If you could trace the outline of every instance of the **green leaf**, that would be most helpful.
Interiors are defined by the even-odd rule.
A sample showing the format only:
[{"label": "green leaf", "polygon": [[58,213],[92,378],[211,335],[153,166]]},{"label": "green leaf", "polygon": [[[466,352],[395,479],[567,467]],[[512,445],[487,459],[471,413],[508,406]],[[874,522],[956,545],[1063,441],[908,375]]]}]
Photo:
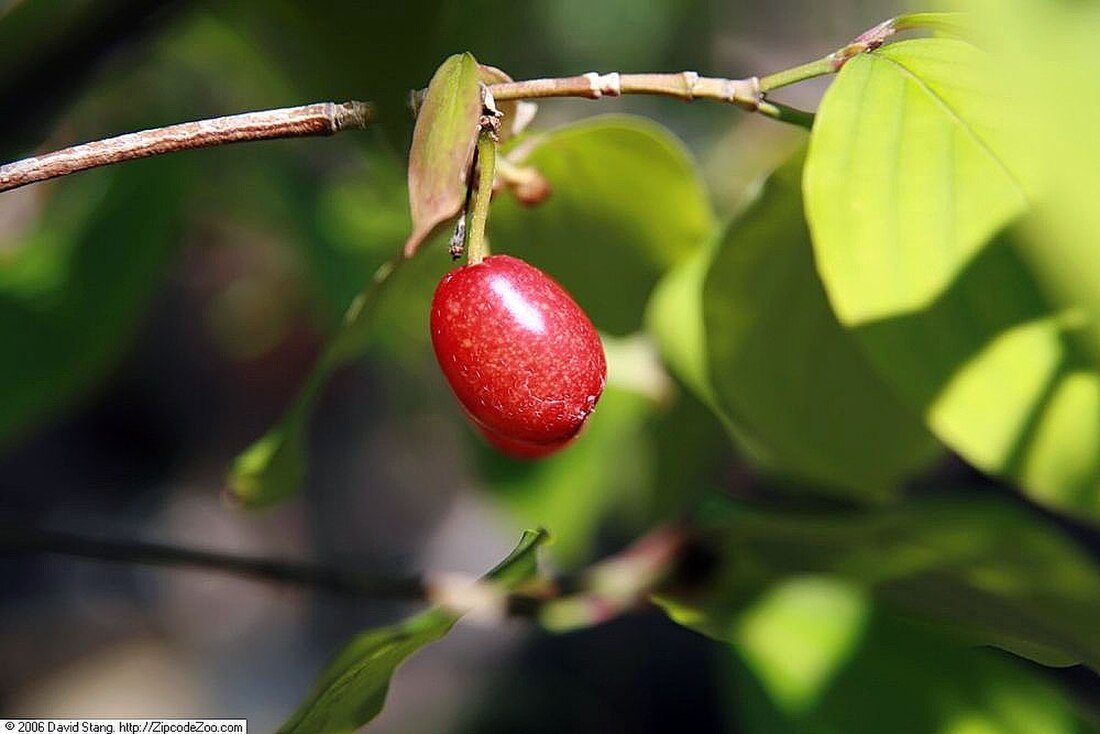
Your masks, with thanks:
[{"label": "green leaf", "polygon": [[227,482],[227,489],[233,499],[246,507],[258,508],[279,502],[294,496],[305,477],[308,462],[305,444],[308,418],[314,398],[314,391],[302,391],[296,397],[291,410],[270,430],[239,454],[234,461]]},{"label": "green leaf", "polygon": [[836,322],[814,269],[809,236],[804,222],[798,180],[802,159],[799,154],[769,180],[757,198],[719,236],[712,246],[669,272],[654,292],[646,315],[647,328],[654,334],[670,367],[718,416],[738,445],[747,453],[777,471],[820,485],[826,491],[865,498],[886,496],[900,480],[931,460],[937,449],[916,415],[891,392],[869,365],[857,341]]},{"label": "green leaf", "polygon": [[654,289],[646,309],[645,322],[646,331],[653,336],[668,367],[694,394],[724,420],[728,420],[715,401],[707,367],[707,350],[703,314],[703,285],[713,257],[713,248],[704,248],[666,273]]},{"label": "green leaf", "polygon": [[600,116],[537,136],[523,159],[512,161],[535,167],[553,187],[549,200],[529,209],[503,196],[495,203],[489,223],[494,250],[519,256],[558,279],[586,310],[599,329],[621,337],[638,329],[649,292],[663,271],[700,248],[713,231],[714,218],[696,167],[681,143],[664,128],[643,119],[624,116]]},{"label": "green leaf", "polygon": [[176,161],[157,160],[128,165],[109,172],[90,173],[38,193],[49,197],[39,216],[39,224],[7,246],[11,254],[0,270],[0,418],[0,443],[9,441],[80,396],[105,376],[140,324],[150,298],[156,290],[177,242],[181,203],[189,175]]},{"label": "green leaf", "polygon": [[973,29],[969,22],[971,18],[969,14],[964,12],[917,12],[898,16],[891,22],[897,32],[918,29],[929,30],[939,35],[968,39],[973,37]]},{"label": "green leaf", "polygon": [[878,510],[796,514],[757,509],[737,504],[714,505],[703,522],[703,545],[715,557],[714,573],[702,582],[667,593],[663,600],[674,619],[722,640],[737,642],[744,610],[775,584],[803,575],[826,575],[855,586],[884,604],[917,619],[934,622],[940,629],[979,643],[994,645],[1049,665],[1067,665],[1081,661],[1100,671],[1100,571],[1091,556],[1043,519],[1018,505],[994,498],[925,500]]},{"label": "green leaf", "polygon": [[823,100],[813,134],[803,185],[819,270],[838,318],[856,333],[879,373],[912,408],[920,412],[935,435],[982,470],[1014,480],[1037,501],[1094,518],[1100,517],[1100,383],[1078,341],[1079,320],[1041,288],[1028,264],[1021,259],[1019,230],[1010,225],[1026,212],[1025,186],[1015,169],[1022,166],[1006,138],[1004,107],[988,69],[989,59],[967,43],[940,38],[899,43],[850,61]]},{"label": "green leaf", "polygon": [[541,528],[536,530],[525,530],[517,546],[501,561],[485,575],[485,579],[495,583],[508,590],[513,590],[536,578],[538,573],[538,548],[552,537],[547,530]]},{"label": "green leaf", "polygon": [[1029,182],[1038,192],[1035,216],[1020,249],[1049,295],[1058,302],[1077,310],[1082,318],[1076,335],[1086,348],[1094,365],[1100,365],[1100,261],[1095,244],[1100,218],[1095,195],[1100,185],[1100,82],[1094,72],[1100,57],[1091,40],[1100,29],[1100,10],[1095,3],[1052,3],[1046,0],[1012,0],[996,3],[985,0],[967,5],[983,46],[992,50],[999,73],[996,80],[1012,112],[1005,117],[1014,156],[1024,160]]},{"label": "green leaf", "polygon": [[767,462],[769,453],[747,429],[742,422],[733,420],[727,410],[722,407],[715,396],[708,369],[708,350],[703,315],[703,286],[718,243],[711,242],[709,246],[701,250],[666,273],[654,289],[645,312],[645,328],[653,338],[668,369],[719,422],[738,449],[761,465]]},{"label": "green leaf", "polygon": [[405,245],[405,257],[411,257],[422,243],[439,225],[457,215],[465,199],[468,173],[474,150],[482,105],[479,83],[479,66],[472,55],[466,53],[450,56],[437,70],[429,85],[418,115],[409,156],[408,185],[413,231]]},{"label": "green leaf", "polygon": [[[423,646],[444,636],[459,619],[459,615],[440,608],[433,608],[396,624],[363,632],[351,641],[320,675],[308,697],[279,730],[282,734],[336,734],[355,731],[375,717],[382,709],[391,679],[396,669],[404,660]],[[534,578],[537,572],[537,548],[547,537],[545,531],[525,531],[519,545],[485,577],[506,589],[512,589]]]},{"label": "green leaf", "polygon": [[[933,732],[1042,732],[1070,734],[1087,730],[1068,697],[1038,671],[990,651],[960,646],[956,640],[867,605],[859,593],[841,583],[819,577],[803,577],[775,586],[746,613],[746,632],[732,649],[737,656],[735,693],[740,724],[749,732],[817,734],[875,732],[926,734]],[[843,623],[838,625],[829,617],[839,611]],[[835,630],[820,637],[817,630]],[[795,688],[805,680],[813,685]]]},{"label": "green leaf", "polygon": [[736,623],[734,648],[746,667],[751,671],[777,708],[790,715],[796,716],[813,709],[838,673],[844,668],[861,642],[873,607],[862,590],[840,580],[825,576],[794,576],[767,589],[747,607]]},{"label": "green leaf", "polygon": [[885,385],[868,363],[856,339],[836,322],[814,268],[810,239],[803,217],[799,180],[803,156],[797,156],[771,177],[758,199],[728,227],[712,259],[702,288],[707,370],[717,407],[764,451],[769,463],[778,470],[861,497],[882,497],[892,492],[901,480],[923,466],[938,452],[918,417]]},{"label": "green leaf", "polygon": [[919,309],[940,295],[995,234],[1026,210],[1024,191],[1001,154],[995,115],[1000,108],[982,89],[987,58],[967,43],[946,39],[922,39],[892,44],[877,53],[859,56],[847,64],[823,100],[811,139],[805,174],[806,210],[813,231],[819,267],[840,320],[848,326]]},{"label": "green leaf", "polygon": [[399,664],[420,648],[443,637],[457,620],[453,615],[439,609],[432,609],[397,624],[365,632],[356,637],[325,670],[309,698],[279,730],[284,734],[353,732],[381,712],[392,676]]}]

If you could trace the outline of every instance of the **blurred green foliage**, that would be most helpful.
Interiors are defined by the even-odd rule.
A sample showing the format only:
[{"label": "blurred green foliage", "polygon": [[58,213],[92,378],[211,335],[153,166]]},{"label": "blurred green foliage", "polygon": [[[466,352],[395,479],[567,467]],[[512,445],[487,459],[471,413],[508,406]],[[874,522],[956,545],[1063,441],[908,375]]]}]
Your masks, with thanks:
[{"label": "blurred green foliage", "polygon": [[[881,732],[886,725],[891,732],[918,734],[958,732],[1043,732],[1067,734],[1093,730],[1058,687],[1039,679],[1018,662],[987,651],[961,649],[956,641],[922,625],[895,617],[867,604],[860,594],[828,577],[795,577],[769,592],[750,611],[732,662],[736,712],[748,732]],[[839,612],[840,623],[825,616]],[[807,661],[819,661],[815,667],[804,667]],[[806,681],[795,689],[791,681]]]},{"label": "blurred green foliage", "polygon": [[0,268],[0,337],[3,343],[0,373],[0,444],[10,442],[30,426],[40,424],[100,380],[134,333],[159,286],[179,242],[177,228],[191,171],[174,160],[153,160],[115,171],[96,172],[74,183],[73,195],[48,198],[33,215],[36,222],[30,234],[5,253]]},{"label": "blurred green foliage", "polygon": [[522,522],[537,521],[555,529],[553,551],[556,559],[567,566],[576,567],[591,560],[601,524],[608,517],[629,517],[631,507],[644,507],[648,497],[638,495],[648,487],[652,471],[644,420],[653,409],[651,399],[611,385],[601,399],[601,408],[585,428],[584,439],[543,461],[535,462],[510,459],[478,443],[479,467],[487,489]]},{"label": "blurred green foliage", "polygon": [[[495,455],[468,434],[468,460],[479,490],[518,524],[550,526],[559,563],[575,569],[657,523],[693,512],[718,563],[705,585],[670,589],[662,599],[675,619],[733,645],[738,719],[748,731],[1078,731],[1082,725],[1071,701],[1039,671],[972,644],[997,646],[1045,664],[1100,666],[1100,572],[1094,555],[1026,503],[1031,499],[1084,520],[1084,537],[1094,537],[1100,491],[1099,280],[1096,209],[1100,120],[1092,38],[1100,22],[1091,4],[1014,0],[976,4],[983,45],[937,38],[898,42],[847,64],[822,101],[803,172],[800,155],[748,191],[723,192],[745,205],[719,223],[695,156],[662,124],[623,114],[575,121],[568,102],[546,101],[533,130],[509,143],[505,153],[547,177],[554,195],[529,209],[501,192],[489,218],[493,247],[536,263],[572,291],[607,337],[612,383],[578,443],[542,463],[516,463]],[[440,235],[410,262],[392,259],[412,230],[404,169],[412,127],[406,93],[424,87],[441,61],[465,50],[519,78],[584,71],[589,65],[699,65],[703,2],[660,2],[638,11],[633,32],[609,39],[624,4],[590,7],[591,24],[573,28],[577,3],[480,2],[474,14],[453,3],[277,2],[197,5],[76,101],[49,134],[52,144],[210,115],[324,99],[369,98],[378,105],[379,125],[332,141],[300,141],[204,152],[123,165],[3,196],[16,213],[0,238],[0,440],[11,445],[85,396],[122,359],[181,243],[209,247],[205,231],[236,227],[274,244],[309,297],[304,318],[333,339],[281,422],[243,454],[234,477],[245,504],[266,505],[294,496],[306,474],[311,408],[337,367],[364,356],[406,396],[445,394],[428,349],[427,303],[448,262]],[[452,615],[432,613],[363,634],[336,663],[290,726],[350,730],[378,712],[396,664],[452,625]],[[81,3],[19,3],[0,23],[0,70],[11,76],[43,28],[84,16]],[[978,497],[963,484],[934,501],[914,497],[913,483],[953,487],[926,472],[945,447],[1022,491],[1020,503]],[[719,130],[734,151],[762,140],[732,128],[739,111],[700,106],[658,109],[679,130]],[[728,180],[753,180],[772,153],[729,163]],[[702,132],[689,141],[706,166],[716,146]],[[435,411],[452,425],[463,422],[458,407],[447,402]],[[2,150],[26,151],[22,140],[3,140]],[[741,496],[700,505],[710,494]]]},{"label": "blurred green foliage", "polygon": [[737,642],[740,614],[770,587],[791,575],[829,574],[858,587],[895,609],[982,644],[993,644],[1049,665],[1068,665],[1083,662],[1100,670],[1100,632],[1094,622],[1100,612],[1100,571],[1091,555],[1049,523],[1002,499],[953,497],[949,499],[911,501],[887,508],[806,513],[760,509],[739,503],[715,502],[701,513],[706,552],[717,564],[701,584],[669,589],[663,601],[677,619],[720,639]]}]

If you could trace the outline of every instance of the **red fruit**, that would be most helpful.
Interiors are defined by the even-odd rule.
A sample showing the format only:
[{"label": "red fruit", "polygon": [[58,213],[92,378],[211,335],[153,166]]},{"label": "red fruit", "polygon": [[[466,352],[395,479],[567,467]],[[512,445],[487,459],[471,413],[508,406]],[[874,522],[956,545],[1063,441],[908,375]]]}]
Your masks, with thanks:
[{"label": "red fruit", "polygon": [[476,426],[486,441],[503,453],[507,454],[515,458],[526,459],[540,458],[555,452],[571,444],[577,438],[576,434],[562,441],[558,442],[543,444],[518,441],[490,431],[474,422]]},{"label": "red fruit", "polygon": [[501,451],[520,458],[534,458],[561,449],[574,438],[597,403],[606,383],[606,362],[600,338],[584,312],[556,281],[527,263],[503,254],[449,272],[441,281],[433,298],[430,323],[432,340],[439,364],[453,391],[480,432]]}]

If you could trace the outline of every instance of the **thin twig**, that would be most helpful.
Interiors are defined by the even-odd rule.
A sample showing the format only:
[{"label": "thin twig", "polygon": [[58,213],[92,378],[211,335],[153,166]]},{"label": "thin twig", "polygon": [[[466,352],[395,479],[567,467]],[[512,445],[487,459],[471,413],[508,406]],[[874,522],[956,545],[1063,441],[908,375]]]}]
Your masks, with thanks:
[{"label": "thin twig", "polygon": [[140,541],[106,539],[40,528],[11,526],[0,528],[0,555],[45,554],[109,562],[177,568],[193,568],[230,574],[261,581],[297,585],[338,593],[378,599],[425,600],[425,581],[417,576],[370,576],[325,566],[227,554]]},{"label": "thin twig", "polygon": [[818,77],[837,73],[851,60],[858,56],[875,51],[881,47],[898,32],[914,30],[928,30],[942,32],[959,32],[962,26],[961,13],[915,13],[895,17],[874,26],[863,32],[850,43],[819,59],[761,77],[759,82],[760,90],[765,94],[776,89]]},{"label": "thin twig", "polygon": [[[812,126],[814,114],[767,100],[764,95],[764,89],[759,78],[733,79],[702,77],[691,71],[668,74],[622,74],[614,72],[606,74],[592,73],[571,77],[520,81],[494,84],[488,88],[497,101],[554,97],[577,97],[595,99],[631,94],[667,96],[687,101],[699,99],[731,103],[750,111],[759,113],[777,120],[807,128]],[[825,70],[831,74],[832,66]]]},{"label": "thin twig", "polygon": [[[954,14],[924,13],[897,17],[867,30],[849,44],[820,59],[765,76],[736,79],[704,77],[695,72],[626,74],[593,72],[573,77],[539,79],[494,84],[486,87],[497,102],[555,97],[578,97],[594,99],[631,94],[663,95],[685,100],[705,99],[735,104],[748,110],[803,127],[812,125],[812,114],[765,99],[767,91],[839,71],[850,58],[875,50],[899,30],[953,28]],[[96,141],[0,166],[0,192],[98,166],[181,150],[215,146],[237,142],[288,137],[329,135],[344,129],[365,127],[370,115],[370,106],[353,100],[342,104],[325,103],[243,114],[170,126]]]},{"label": "thin twig", "polygon": [[489,88],[496,101],[556,97],[579,97],[593,99],[631,94],[663,95],[689,101],[701,99],[732,103],[753,112],[758,112],[775,119],[804,127],[812,126],[813,114],[767,100],[765,95],[772,90],[812,78],[836,73],[853,57],[876,50],[899,30],[938,28],[952,25],[954,14],[931,13],[901,16],[883,22],[862,33],[847,45],[820,59],[761,77],[734,79],[704,77],[693,71],[657,74],[589,73],[573,77],[541,79],[493,84]]},{"label": "thin twig", "polygon": [[561,630],[595,625],[646,604],[650,593],[676,570],[688,539],[683,526],[672,525],[655,528],[620,553],[605,559],[574,576],[536,579],[529,586],[511,592],[473,576],[443,572],[412,576],[373,576],[320,565],[230,554],[141,541],[111,539],[22,525],[0,525],[0,556],[53,555],[86,560],[179,569],[188,568],[228,574],[263,582],[288,584],[369,599],[410,601],[435,604],[492,625],[507,617],[534,618],[547,628]]},{"label": "thin twig", "polygon": [[332,135],[342,130],[364,128],[371,117],[371,108],[366,102],[351,101],[340,104],[325,102],[295,107],[246,113],[179,124],[137,132],[75,146],[0,166],[0,192],[28,184],[114,163],[179,151],[218,146],[232,143],[282,138]]},{"label": "thin twig", "polygon": [[781,103],[770,100],[763,100],[760,104],[757,111],[761,114],[776,120],[801,127],[807,130],[811,130],[815,119],[815,113],[806,111]]},{"label": "thin twig", "polygon": [[521,99],[531,99],[553,97],[579,97],[597,99],[607,96],[614,97],[627,94],[643,94],[668,96],[688,101],[703,99],[733,103],[753,111],[762,99],[756,77],[739,80],[703,77],[690,70],[678,73],[658,74],[621,74],[617,72],[602,74],[594,72],[572,77],[531,80],[493,84],[488,88],[497,102]]}]

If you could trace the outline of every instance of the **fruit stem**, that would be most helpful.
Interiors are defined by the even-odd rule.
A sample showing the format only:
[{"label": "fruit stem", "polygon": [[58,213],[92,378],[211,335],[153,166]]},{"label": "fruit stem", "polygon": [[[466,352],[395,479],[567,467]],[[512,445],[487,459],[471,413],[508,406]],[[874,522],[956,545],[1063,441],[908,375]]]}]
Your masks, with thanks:
[{"label": "fruit stem", "polygon": [[478,264],[490,253],[485,233],[493,186],[497,142],[495,133],[492,125],[483,125],[478,137],[475,161],[479,168],[477,185],[473,200],[473,208],[468,223],[466,248],[468,265]]}]

